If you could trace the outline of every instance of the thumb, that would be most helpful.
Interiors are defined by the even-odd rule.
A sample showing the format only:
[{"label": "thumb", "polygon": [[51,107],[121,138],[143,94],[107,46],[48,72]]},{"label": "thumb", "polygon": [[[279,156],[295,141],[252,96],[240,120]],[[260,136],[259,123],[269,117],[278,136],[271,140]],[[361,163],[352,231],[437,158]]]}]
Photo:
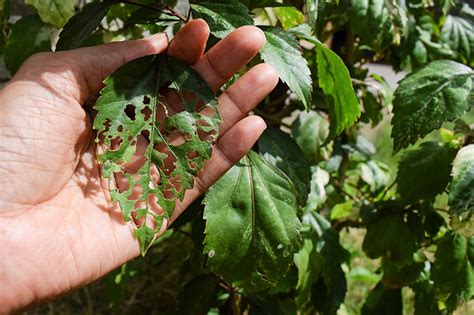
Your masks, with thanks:
[{"label": "thumb", "polygon": [[34,65],[36,75],[44,76],[50,74],[53,76],[56,74],[67,80],[63,86],[69,86],[70,91],[69,95],[73,97],[79,102],[83,104],[90,95],[96,93],[102,88],[104,79],[120,67],[130,61],[141,57],[165,52],[168,46],[168,39],[166,33],[159,33],[143,39],[117,42],[91,47],[87,47],[66,51],[47,53],[40,53],[29,58],[14,77],[21,77],[27,71],[29,75],[33,74],[27,69]]}]

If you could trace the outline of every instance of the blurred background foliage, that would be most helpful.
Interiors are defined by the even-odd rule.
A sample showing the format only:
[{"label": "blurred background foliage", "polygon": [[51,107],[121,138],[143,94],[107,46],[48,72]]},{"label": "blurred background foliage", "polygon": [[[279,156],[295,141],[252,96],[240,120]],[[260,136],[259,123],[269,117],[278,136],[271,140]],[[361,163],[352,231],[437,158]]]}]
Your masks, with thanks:
[{"label": "blurred background foliage", "polygon": [[[163,31],[173,35],[190,15],[206,19],[211,27],[210,47],[235,27],[245,24],[261,25],[267,36],[267,46],[240,74],[262,60],[276,65],[282,78],[277,88],[254,111],[265,119],[270,127],[255,148],[267,161],[285,173],[296,189],[301,205],[294,212],[301,222],[301,243],[283,274],[271,274],[279,280],[255,290],[242,282],[228,280],[224,264],[212,267],[211,254],[203,245],[206,222],[203,218],[204,206],[199,199],[160,239],[145,258],[137,258],[102,279],[63,298],[27,312],[33,314],[218,314],[450,314],[472,314],[474,246],[472,215],[474,208],[474,112],[472,108],[472,67],[474,63],[474,7],[471,1],[449,0],[395,0],[193,1],[192,11],[188,1],[110,1],[103,18],[80,45],[85,46],[136,38]],[[0,51],[8,73],[14,74],[27,57],[36,52],[72,48],[71,42],[58,42],[58,35],[69,19],[90,1],[80,0],[36,0],[16,1],[0,0]],[[159,14],[149,6],[163,8],[168,14]],[[225,240],[225,235],[215,234],[215,238]],[[283,54],[276,49],[288,45]],[[214,210],[208,201],[206,212]],[[222,192],[216,186],[214,196]]]}]

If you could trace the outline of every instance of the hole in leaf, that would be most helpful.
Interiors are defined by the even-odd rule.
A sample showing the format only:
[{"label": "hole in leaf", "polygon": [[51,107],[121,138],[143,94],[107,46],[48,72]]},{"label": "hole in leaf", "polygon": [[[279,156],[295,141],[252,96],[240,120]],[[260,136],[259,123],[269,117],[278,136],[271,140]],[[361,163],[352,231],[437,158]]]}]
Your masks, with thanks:
[{"label": "hole in leaf", "polygon": [[151,118],[152,111],[149,107],[145,107],[145,108],[141,110],[141,114],[144,116],[144,120],[147,121]]},{"label": "hole in leaf", "polygon": [[135,110],[135,106],[134,106],[130,104],[126,106],[125,111],[126,115],[133,121],[135,121],[136,115]]}]

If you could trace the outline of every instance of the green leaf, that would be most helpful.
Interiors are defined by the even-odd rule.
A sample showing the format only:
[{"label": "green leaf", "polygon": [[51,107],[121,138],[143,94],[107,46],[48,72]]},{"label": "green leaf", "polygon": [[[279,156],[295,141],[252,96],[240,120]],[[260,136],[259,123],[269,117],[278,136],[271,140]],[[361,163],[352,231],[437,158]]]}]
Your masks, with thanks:
[{"label": "green leaf", "polygon": [[407,21],[406,12],[400,8],[395,0],[352,0],[352,8],[350,12],[351,24],[355,34],[359,36],[362,44],[378,52],[384,50],[389,47],[392,43],[399,44],[404,32],[404,28]]},{"label": "green leaf", "polygon": [[298,278],[296,303],[303,309],[309,311],[314,307],[314,309],[325,314],[335,314],[344,300],[347,287],[345,276],[340,265],[346,262],[349,256],[348,252],[341,246],[338,233],[333,229],[328,221],[316,212],[309,212],[303,217],[302,228],[302,233],[304,237],[304,243],[301,249],[295,256],[295,264],[298,269]]},{"label": "green leaf", "polygon": [[177,309],[178,314],[206,314],[211,308],[217,304],[217,296],[220,290],[220,285],[219,287],[220,280],[217,276],[210,274],[208,275],[199,275],[187,283],[179,293]]},{"label": "green leaf", "polygon": [[440,36],[441,40],[441,43],[447,44],[455,54],[459,55],[462,58],[458,58],[464,63],[473,64],[474,48],[474,19],[469,20],[461,17],[449,15],[446,19],[445,23],[442,28]]},{"label": "green leaf", "polygon": [[212,34],[218,38],[223,38],[237,28],[246,25],[253,25],[253,20],[249,13],[248,9],[241,3],[237,0],[215,0],[211,1],[200,1],[191,5],[192,12],[194,18],[203,18],[208,24]]},{"label": "green leaf", "polygon": [[[176,200],[182,200],[185,191],[193,187],[194,177],[202,168],[206,160],[210,158],[212,144],[215,140],[220,119],[217,109],[217,101],[211,90],[199,75],[189,66],[165,56],[140,58],[122,67],[105,80],[105,86],[95,106],[98,113],[93,124],[98,133],[98,139],[104,139],[105,152],[99,158],[102,165],[103,176],[111,181],[119,175],[128,183],[128,190],[111,189],[112,200],[119,203],[125,220],[130,222],[133,213],[138,218],[153,218],[157,222],[155,230],[142,223],[135,231],[135,235],[140,241],[144,254],[161,228],[161,222],[172,215]],[[166,87],[175,90],[183,99],[185,110],[174,115],[164,117],[164,121],[156,121],[157,112],[163,105],[160,99],[159,90]],[[138,170],[129,170],[123,165],[131,161],[132,156],[136,151],[141,136],[149,140],[145,148],[140,149],[145,152],[145,160]],[[196,99],[189,101],[183,96],[187,93],[195,94]],[[209,117],[201,113],[206,109],[212,109],[214,115]],[[195,105],[201,100],[205,107],[196,112]],[[178,136],[184,137],[182,143],[170,142]],[[153,175],[154,167],[161,178],[159,183]]]},{"label": "green leaf", "polygon": [[10,17],[10,0],[0,0],[0,57],[4,52],[4,48],[8,33],[8,21]]},{"label": "green leaf", "polygon": [[285,173],[293,183],[299,195],[299,199],[304,202],[310,190],[311,171],[309,165],[299,147],[289,135],[276,128],[268,128],[261,137],[258,142],[259,150],[265,159]]},{"label": "green leaf", "polygon": [[459,234],[460,233],[468,237],[474,235],[474,152],[474,145],[468,145],[459,151],[453,163],[452,175],[453,179],[448,188],[449,194],[449,201],[451,220],[451,225],[457,229]]},{"label": "green leaf", "polygon": [[261,27],[265,34],[266,38],[266,42],[261,51],[262,59],[267,63],[272,65],[278,72],[282,81],[286,83],[291,90],[296,94],[307,110],[311,109],[312,101],[312,84],[311,73],[308,67],[307,60],[303,58],[299,44],[296,38],[291,34],[279,28],[273,27]]},{"label": "green leaf", "polygon": [[316,30],[317,28],[318,19],[319,15],[324,9],[325,4],[327,0],[306,0],[306,8],[310,26],[311,26],[313,30]]},{"label": "green leaf", "polygon": [[292,136],[303,152],[307,160],[312,164],[316,164],[325,158],[328,154],[327,149],[323,147],[329,134],[329,122],[316,112],[311,110],[310,112],[302,112],[295,121],[292,126]]},{"label": "green leaf", "polygon": [[256,153],[252,151],[222,177],[209,191],[205,198],[205,211],[204,216],[206,221],[205,253],[208,257],[207,264],[213,272],[224,276],[226,280],[233,282],[238,280],[238,286],[252,290],[260,289],[276,283],[288,270],[293,258],[293,253],[299,249],[300,241],[299,228],[300,224],[296,215],[298,208],[297,195],[293,185],[283,173]]},{"label": "green leaf", "polygon": [[438,243],[431,275],[437,297],[445,303],[450,312],[454,311],[460,304],[469,301],[474,295],[474,276],[473,267],[468,258],[468,242],[465,237],[449,231]]},{"label": "green leaf", "polygon": [[421,277],[421,273],[424,271],[425,265],[424,261],[418,262],[414,262],[403,267],[401,269],[396,266],[392,265],[389,261],[383,261],[383,275],[382,282],[385,287],[390,288],[399,288],[410,285],[417,281]]},{"label": "green leaf", "polygon": [[398,190],[400,194],[407,203],[423,199],[427,200],[432,199],[444,191],[450,180],[451,164],[456,154],[455,150],[441,145],[435,142],[425,142],[417,149],[408,151],[404,154],[400,163],[397,178]]},{"label": "green leaf", "polygon": [[56,48],[57,51],[78,48],[97,28],[111,7],[115,3],[110,1],[106,1],[104,2],[94,2],[86,4],[81,11],[72,17],[67,23],[59,35],[59,39]]},{"label": "green leaf", "polygon": [[383,257],[398,268],[400,268],[412,262],[413,258],[413,254],[417,248],[415,235],[404,220],[403,215],[395,213],[393,214],[383,214],[373,222],[368,224],[367,231],[363,244],[363,249],[369,258],[375,259],[379,257]]},{"label": "green leaf", "polygon": [[401,289],[389,289],[384,287],[382,283],[379,283],[370,293],[364,305],[361,312],[362,315],[373,315],[377,314],[390,315],[403,315],[403,305],[402,298]]},{"label": "green leaf", "polygon": [[[283,3],[275,1],[269,0],[241,0],[241,2],[242,2],[251,9],[270,7],[278,7],[291,6],[291,4]],[[286,2],[290,2],[288,1],[283,1]]]},{"label": "green leaf", "polygon": [[354,206],[354,202],[353,201],[349,201],[347,202],[335,205],[332,209],[330,215],[330,219],[333,220],[344,218],[350,215]]},{"label": "green leaf", "polygon": [[287,7],[278,7],[274,9],[275,14],[280,22],[283,28],[287,30],[290,28],[294,27],[301,24],[305,22],[305,17],[302,12],[296,9],[297,8]]},{"label": "green leaf", "polygon": [[390,168],[385,164],[381,162],[371,160],[366,163],[360,163],[360,175],[362,180],[369,185],[371,192],[377,193],[386,188],[390,179]]},{"label": "green leaf", "polygon": [[340,57],[324,45],[318,41],[316,44],[319,84],[323,91],[329,103],[329,112],[331,123],[330,132],[328,140],[330,140],[341,134],[347,128],[353,125],[360,116],[361,112],[360,106],[357,97],[353,88],[349,72]]},{"label": "green leaf", "polygon": [[432,283],[429,279],[425,279],[419,282],[412,286],[413,291],[415,292],[415,301],[414,305],[415,309],[414,315],[424,315],[428,314],[433,315],[442,315],[446,313],[439,310],[438,306],[438,302],[436,298],[434,288]]},{"label": "green leaf", "polygon": [[327,198],[326,190],[326,186],[328,185],[330,180],[330,176],[328,172],[317,166],[312,166],[311,169],[312,175],[310,185],[310,190],[304,211],[306,213],[312,211],[316,211],[323,205]]},{"label": "green leaf", "polygon": [[431,63],[403,79],[395,93],[392,123],[393,127],[392,136],[394,140],[394,146],[395,152],[416,142],[418,138],[423,137],[433,130],[441,127],[444,122],[453,120],[461,116],[470,107],[468,101],[472,88],[472,80],[473,72],[470,68],[456,62],[445,60],[438,60]]},{"label": "green leaf", "polygon": [[6,67],[12,76],[14,75],[26,59],[33,54],[40,52],[51,51],[51,45],[50,36],[52,30],[50,26],[44,24],[37,15],[32,15],[28,16],[24,16],[13,25],[10,35],[6,43],[4,51],[4,59]]},{"label": "green leaf", "polygon": [[66,23],[74,14],[75,10],[74,8],[75,4],[75,0],[25,0],[25,3],[35,7],[39,15],[44,22],[52,25],[58,28],[62,28]]}]

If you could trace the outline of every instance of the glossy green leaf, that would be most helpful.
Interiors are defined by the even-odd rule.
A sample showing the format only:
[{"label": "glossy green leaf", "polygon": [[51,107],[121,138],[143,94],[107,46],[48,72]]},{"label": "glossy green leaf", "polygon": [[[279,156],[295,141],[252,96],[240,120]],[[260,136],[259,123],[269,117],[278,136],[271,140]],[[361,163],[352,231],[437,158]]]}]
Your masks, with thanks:
[{"label": "glossy green leaf", "polygon": [[301,49],[297,40],[293,35],[279,28],[273,27],[261,27],[265,34],[266,38],[266,42],[264,46],[261,50],[262,59],[267,63],[272,65],[278,72],[282,81],[286,83],[289,87],[297,96],[307,110],[311,109],[312,101],[312,83],[311,74],[306,59],[302,57]]},{"label": "glossy green leaf", "polygon": [[405,266],[413,260],[413,253],[417,250],[415,235],[408,225],[404,220],[403,215],[395,213],[396,214],[383,214],[373,222],[367,225],[367,232],[363,244],[363,249],[369,258],[376,259],[374,258],[383,257],[389,261],[398,268]]},{"label": "glossy green leaf", "polygon": [[207,265],[214,272],[224,276],[227,281],[238,281],[240,287],[254,290],[275,284],[288,270],[293,258],[293,253],[299,249],[300,241],[299,228],[300,224],[296,215],[298,208],[297,194],[293,185],[283,173],[256,153],[252,151],[222,177],[209,191],[205,198],[206,237],[204,241],[207,258]]},{"label": "glossy green leaf", "polygon": [[449,15],[446,20],[441,30],[441,43],[447,44],[455,53],[461,57],[460,60],[464,62],[472,65],[474,63],[473,59],[474,55],[474,18],[470,20],[461,17]]},{"label": "glossy green leaf", "polygon": [[299,147],[289,135],[276,128],[268,128],[261,137],[258,142],[260,152],[265,159],[277,167],[286,174],[293,183],[299,195],[300,201],[305,201],[310,189],[311,172],[310,167]]},{"label": "glossy green leaf", "polygon": [[246,25],[253,25],[253,20],[247,8],[237,0],[216,0],[212,1],[200,1],[191,5],[193,16],[195,18],[203,18],[208,24],[212,34],[218,38],[223,38],[237,28]]},{"label": "glossy green leaf", "polygon": [[450,180],[451,164],[455,156],[456,151],[451,148],[445,147],[435,142],[425,142],[417,149],[408,151],[404,154],[400,163],[397,177],[398,191],[405,201],[410,202],[422,199],[428,200],[433,198],[444,191]]},{"label": "glossy green leaf", "polygon": [[468,145],[460,150],[453,162],[452,177],[452,181],[448,188],[449,194],[449,201],[451,220],[452,226],[458,230],[458,232],[466,236],[472,236],[474,233],[474,145]]},{"label": "glossy green leaf", "polygon": [[[98,133],[98,139],[102,139],[106,150],[99,158],[102,165],[103,176],[111,181],[118,176],[128,183],[128,190],[111,189],[112,200],[119,203],[125,220],[130,221],[134,213],[137,218],[152,218],[157,222],[155,230],[144,224],[136,227],[135,235],[140,241],[144,254],[161,228],[160,222],[172,215],[176,201],[183,199],[185,191],[193,187],[194,177],[202,168],[205,161],[210,158],[212,144],[215,140],[220,119],[216,109],[217,101],[211,90],[198,74],[189,66],[165,56],[139,58],[122,67],[105,80],[105,86],[95,106],[97,113],[94,123],[94,128]],[[165,117],[163,121],[156,121],[157,112],[163,104],[159,94],[159,90],[166,87],[175,90],[183,97],[185,110],[174,115]],[[132,155],[136,152],[140,137],[146,137],[150,142],[142,149],[145,153],[145,160],[138,170],[129,170],[123,165],[131,161]],[[195,100],[187,101],[183,94],[190,92],[197,96]],[[215,114],[211,117],[201,114],[202,110],[211,108]],[[184,137],[182,143],[172,143],[171,139],[179,135]],[[206,105],[196,113],[195,105],[197,101],[201,101]],[[153,175],[154,167],[161,178],[159,183]]]},{"label": "glossy green leaf", "polygon": [[111,1],[107,1],[103,2],[95,2],[89,3],[83,7],[81,11],[73,16],[67,23],[59,35],[59,39],[56,46],[56,51],[78,48],[95,31],[113,4],[115,3]]},{"label": "glossy green leaf", "polygon": [[469,244],[465,237],[449,231],[438,243],[431,276],[434,286],[437,298],[444,302],[450,312],[454,311],[460,304],[469,301],[474,295],[474,274],[473,267],[467,255]]},{"label": "glossy green leaf", "polygon": [[328,156],[328,148],[323,146],[329,134],[329,122],[316,112],[311,110],[310,112],[302,112],[295,121],[292,126],[292,136],[300,147],[308,161],[312,164],[316,164]]},{"label": "glossy green leaf", "polygon": [[34,53],[51,51],[51,43],[50,38],[52,30],[50,26],[44,24],[37,15],[24,16],[14,24],[12,28],[11,33],[5,45],[4,52],[4,59],[6,67],[11,75],[15,74],[25,60]]},{"label": "glossy green leaf", "polygon": [[52,25],[58,28],[62,28],[66,23],[74,14],[75,10],[74,8],[76,0],[25,0],[25,3],[35,7],[39,15],[44,22]]},{"label": "glossy green leaf", "polygon": [[329,114],[331,122],[330,133],[328,139],[332,139],[341,134],[347,128],[352,126],[360,116],[361,112],[360,106],[351,81],[350,75],[344,63],[337,54],[320,42],[317,42],[317,54],[318,74],[319,84],[328,100]]},{"label": "glossy green leaf", "polygon": [[411,74],[401,82],[395,94],[392,123],[393,127],[392,136],[394,141],[395,152],[413,143],[433,130],[441,127],[444,122],[453,120],[464,114],[470,108],[468,100],[472,89],[472,80],[473,72],[470,68],[456,62],[444,60],[439,60],[431,63]]}]

